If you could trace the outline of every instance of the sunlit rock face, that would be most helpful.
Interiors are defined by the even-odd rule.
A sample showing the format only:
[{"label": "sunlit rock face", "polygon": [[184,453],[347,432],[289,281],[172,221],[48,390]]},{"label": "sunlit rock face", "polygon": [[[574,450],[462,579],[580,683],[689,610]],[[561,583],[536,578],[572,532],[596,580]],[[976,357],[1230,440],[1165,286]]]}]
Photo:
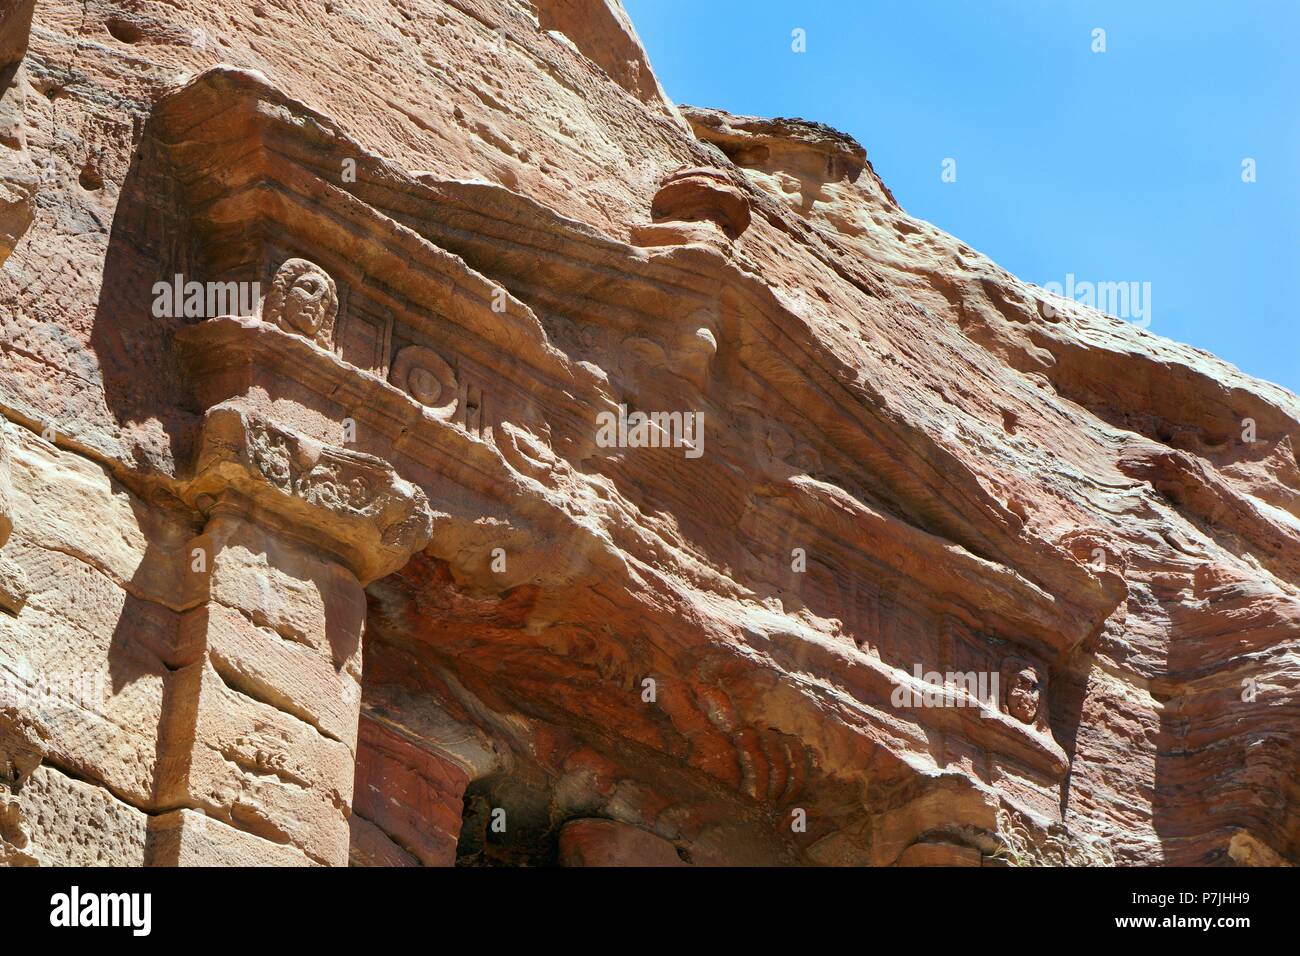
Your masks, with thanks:
[{"label": "sunlit rock face", "polygon": [[0,859],[10,863],[425,865],[1003,865],[1009,863],[1276,864],[1300,860],[1297,729],[1300,724],[1300,400],[1202,353],[1024,284],[958,240],[903,212],[853,138],[808,120],[743,117],[668,102],[625,14],[612,0],[339,0],[308,13],[276,4],[148,2],[117,8],[51,0],[2,6],[0,159]]}]

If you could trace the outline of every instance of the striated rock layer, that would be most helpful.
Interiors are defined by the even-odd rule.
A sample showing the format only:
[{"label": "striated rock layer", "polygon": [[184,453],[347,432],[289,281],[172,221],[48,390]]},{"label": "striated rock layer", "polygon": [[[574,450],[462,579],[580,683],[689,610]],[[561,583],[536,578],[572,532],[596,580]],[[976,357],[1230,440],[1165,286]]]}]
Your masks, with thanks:
[{"label": "striated rock layer", "polygon": [[899,207],[855,140],[814,122],[745,117],[669,103],[616,0],[44,1],[3,0],[0,20],[0,859],[13,864],[697,865],[730,864],[992,865],[1009,863],[1276,864],[1300,861],[1300,468],[1300,399],[1198,351],[1042,292]]}]

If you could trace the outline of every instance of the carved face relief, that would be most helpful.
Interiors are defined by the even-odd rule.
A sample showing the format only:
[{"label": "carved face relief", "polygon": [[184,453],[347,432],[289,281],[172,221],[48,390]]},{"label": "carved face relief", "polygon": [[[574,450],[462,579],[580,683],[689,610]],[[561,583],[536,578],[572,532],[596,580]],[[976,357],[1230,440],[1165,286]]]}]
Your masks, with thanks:
[{"label": "carved face relief", "polygon": [[437,353],[425,347],[412,345],[401,349],[394,360],[390,376],[392,382],[429,409],[433,417],[444,420],[450,419],[455,411],[458,398],[458,386],[454,371]]},{"label": "carved face relief", "polygon": [[1003,663],[1002,674],[1005,707],[1007,713],[1026,724],[1037,724],[1039,716],[1041,700],[1042,686],[1037,669],[1030,663],[1020,659],[1012,658]]},{"label": "carved face relief", "polygon": [[293,258],[285,261],[277,271],[263,308],[263,320],[274,323],[284,330],[311,340],[327,349],[332,348],[333,331],[338,307],[337,291],[333,279],[320,267],[304,259]]}]

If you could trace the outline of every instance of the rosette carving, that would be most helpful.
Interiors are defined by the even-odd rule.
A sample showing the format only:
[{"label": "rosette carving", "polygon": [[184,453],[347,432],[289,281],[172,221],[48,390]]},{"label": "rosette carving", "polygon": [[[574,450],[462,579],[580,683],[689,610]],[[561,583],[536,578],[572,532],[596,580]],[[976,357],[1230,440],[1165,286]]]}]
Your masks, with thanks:
[{"label": "rosette carving", "polygon": [[458,387],[455,373],[451,366],[432,350],[423,346],[413,345],[401,349],[394,360],[390,374],[391,382],[424,405],[435,418],[447,420],[455,413],[458,397]]}]

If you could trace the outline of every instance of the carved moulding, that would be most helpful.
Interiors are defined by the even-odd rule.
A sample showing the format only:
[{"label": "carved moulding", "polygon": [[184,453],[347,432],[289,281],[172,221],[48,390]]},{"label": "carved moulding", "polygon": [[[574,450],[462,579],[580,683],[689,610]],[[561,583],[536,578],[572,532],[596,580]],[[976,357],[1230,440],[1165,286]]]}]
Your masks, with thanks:
[{"label": "carved moulding", "polygon": [[290,258],[280,265],[272,281],[272,287],[262,305],[262,320],[273,324],[288,332],[302,336],[328,350],[333,348],[334,330],[338,309],[338,292],[334,281],[322,268],[307,260],[299,258]]},{"label": "carved moulding", "polygon": [[193,478],[183,497],[201,511],[209,512],[225,503],[252,513],[335,555],[349,566],[363,584],[399,569],[432,535],[432,514],[422,489],[398,476],[388,463],[371,455],[324,444],[266,420],[232,404],[222,404],[206,412]]},{"label": "carved moulding", "polygon": [[459,393],[455,371],[434,351],[423,346],[411,345],[400,350],[395,357],[390,375],[390,381],[425,406],[429,415],[440,420],[450,420],[456,411]]},{"label": "carved moulding", "polygon": [[[381,457],[400,471],[413,465],[420,474],[440,454],[459,456],[469,453],[459,431],[430,416],[424,406],[393,382],[357,368],[303,338],[252,317],[223,316],[184,327],[175,334],[175,348],[195,404],[206,409],[228,402],[273,421],[290,421],[303,434],[330,444],[352,445]],[[345,426],[350,420],[356,426],[350,440]],[[466,399],[458,398],[457,414]]]}]

